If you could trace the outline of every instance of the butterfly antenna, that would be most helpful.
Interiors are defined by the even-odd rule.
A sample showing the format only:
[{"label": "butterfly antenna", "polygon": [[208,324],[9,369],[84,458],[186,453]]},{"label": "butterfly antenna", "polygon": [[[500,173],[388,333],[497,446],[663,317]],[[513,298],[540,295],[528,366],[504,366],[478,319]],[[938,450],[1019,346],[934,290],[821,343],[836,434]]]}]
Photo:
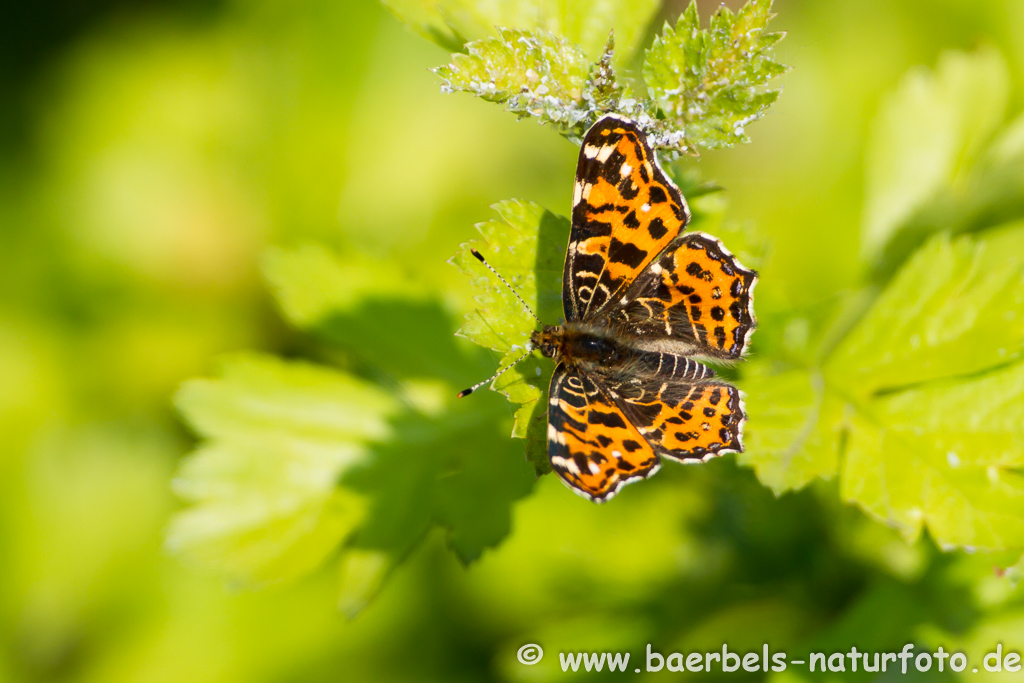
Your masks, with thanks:
[{"label": "butterfly antenna", "polygon": [[485,260],[484,256],[474,248],[470,248],[471,253],[493,273],[499,278],[504,285],[508,288],[535,320],[541,324],[540,320],[525,301],[499,272]]},{"label": "butterfly antenna", "polygon": [[526,352],[519,358],[505,367],[500,369],[492,376],[460,392],[456,397],[461,398],[473,393],[477,389],[486,384],[492,382],[508,370],[523,360],[533,352],[536,348],[531,340],[526,343]]}]

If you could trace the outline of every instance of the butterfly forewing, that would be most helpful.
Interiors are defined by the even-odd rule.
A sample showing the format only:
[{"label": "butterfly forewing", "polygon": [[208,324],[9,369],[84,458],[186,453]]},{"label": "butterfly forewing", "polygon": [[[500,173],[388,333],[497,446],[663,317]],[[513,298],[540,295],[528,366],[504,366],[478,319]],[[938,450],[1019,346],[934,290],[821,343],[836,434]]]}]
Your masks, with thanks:
[{"label": "butterfly forewing", "polygon": [[622,485],[635,479],[648,477],[658,469],[659,461],[650,444],[645,440],[605,389],[596,380],[575,367],[559,362],[552,376],[549,395],[548,451],[552,467],[569,486],[592,500],[606,500],[615,494]]},{"label": "butterfly forewing", "polygon": [[617,301],[634,280],[682,230],[689,218],[688,210],[678,190],[659,168],[646,136],[634,122],[615,116],[606,116],[593,126],[585,136],[579,158],[573,201],[572,227],[563,276],[563,306],[567,322],[594,319],[604,307]]}]

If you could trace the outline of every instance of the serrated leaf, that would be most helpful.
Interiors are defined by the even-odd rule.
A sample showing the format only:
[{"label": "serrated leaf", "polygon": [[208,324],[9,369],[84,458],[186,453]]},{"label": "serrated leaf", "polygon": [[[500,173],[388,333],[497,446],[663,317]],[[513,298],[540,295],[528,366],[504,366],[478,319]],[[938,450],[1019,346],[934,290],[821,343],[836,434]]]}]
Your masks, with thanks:
[{"label": "serrated leaf", "polygon": [[983,48],[974,53],[948,52],[942,55],[934,72],[922,68],[909,72],[894,92],[884,100],[872,128],[866,151],[866,200],[862,231],[864,256],[874,258],[914,214],[931,200],[941,200],[955,188],[1003,119],[1009,95],[1009,72],[1004,60],[994,48]]},{"label": "serrated leaf", "polygon": [[[554,366],[552,362],[534,353],[516,364],[494,381],[493,389],[503,395],[516,407],[512,432],[512,437],[526,440],[526,457],[532,463],[537,474],[542,475],[551,471],[547,450],[547,407],[548,389]],[[513,348],[500,362],[499,367],[507,367],[523,356],[521,349]]]},{"label": "serrated leaf", "polygon": [[573,43],[581,46],[585,54],[596,57],[613,29],[623,50],[621,59],[628,58],[644,35],[645,29],[659,6],[657,0],[603,0],[599,3],[588,0],[520,0],[516,2],[486,2],[479,0],[383,0],[383,4],[418,32],[452,52],[459,51],[463,43],[492,36],[498,26],[527,30],[541,30],[561,35]]},{"label": "serrated leaf", "polygon": [[983,241],[967,237],[954,240],[939,236],[920,249],[882,293],[872,308],[830,357],[825,369],[829,380],[860,396],[929,380],[973,373],[1019,357],[1024,337],[1024,225],[1013,226]]},{"label": "serrated leaf", "polygon": [[592,115],[584,96],[592,65],[583,51],[563,37],[546,31],[530,31],[500,28],[497,37],[483,39],[466,44],[467,54],[454,54],[450,64],[437,68],[436,73],[443,79],[442,92],[469,92],[490,101],[504,103],[508,110],[521,116],[534,116],[546,123],[554,123],[565,129],[572,129]]},{"label": "serrated leaf", "polygon": [[[447,528],[449,544],[465,562],[473,560],[508,534],[511,502],[527,492],[534,478],[518,447],[500,432],[501,412],[493,402],[455,401],[454,384],[489,368],[485,353],[470,354],[452,337],[453,320],[422,284],[416,283],[389,264],[338,257],[317,246],[273,251],[264,260],[264,271],[284,311],[295,324],[359,356],[372,376],[387,375],[401,381],[390,383],[405,410],[389,419],[387,434],[374,441],[371,455],[351,475],[351,484],[367,501],[368,512],[356,538],[364,549],[385,552],[396,565],[434,524]],[[523,209],[510,202],[501,212],[512,221],[522,217]],[[360,603],[359,590],[342,598],[350,610]],[[473,514],[465,514],[464,501],[472,501]],[[416,330],[415,339],[410,339],[409,330]]]},{"label": "serrated leaf", "polygon": [[218,380],[199,379],[185,382],[175,398],[176,406],[190,425],[201,437],[212,440],[231,439],[241,434],[261,439],[284,437],[314,441],[354,443],[386,438],[392,433],[388,421],[397,411],[396,401],[384,392],[350,376],[308,363],[287,363],[274,357],[255,354],[237,354],[222,361]]},{"label": "serrated leaf", "polygon": [[219,379],[186,382],[175,399],[180,412],[207,442],[184,461],[174,482],[175,492],[192,505],[173,517],[166,541],[172,550],[244,582],[260,584],[294,578],[317,568],[363,520],[366,501],[358,493],[336,486],[340,475],[369,458],[369,440],[385,438],[390,432],[387,419],[398,411],[398,404],[381,390],[340,373],[303,363],[289,363],[267,356],[240,354],[224,361]]},{"label": "serrated leaf", "polygon": [[946,548],[958,546],[995,548],[1020,547],[1024,542],[1024,444],[1019,427],[1024,419],[1024,365],[1008,365],[1024,342],[1024,225],[1014,225],[980,239],[936,237],[922,248],[901,270],[826,362],[824,374],[800,370],[753,376],[747,381],[750,440],[741,461],[754,466],[760,479],[778,491],[803,485],[812,476],[828,476],[839,463],[841,495],[897,528],[911,540],[926,526],[934,539]]},{"label": "serrated leaf", "polygon": [[366,519],[353,542],[356,547],[386,551],[396,563],[404,558],[422,539],[432,525],[437,524],[449,530],[448,543],[465,563],[476,559],[485,548],[494,546],[506,536],[510,528],[510,503],[528,493],[534,481],[533,470],[523,457],[520,445],[507,438],[507,426],[496,420],[493,412],[478,408],[479,402],[464,401],[457,404],[461,409],[450,411],[435,420],[409,414],[395,422],[396,437],[374,448],[373,458],[344,476],[343,485],[364,494],[369,501]]},{"label": "serrated leaf", "polygon": [[1024,463],[1024,442],[1018,429],[1024,416],[1024,366],[1018,365],[968,383],[948,383],[902,393],[875,403],[870,414],[854,415],[843,469],[841,494],[878,517],[897,525],[909,539],[915,538],[924,526],[943,547],[964,546],[995,549],[1024,546],[1024,478],[1018,470]]},{"label": "serrated leaf", "polygon": [[512,292],[469,252],[469,247],[476,248],[516,291],[542,321],[556,323],[562,318],[561,301],[562,265],[569,232],[569,220],[553,214],[537,204],[518,200],[509,200],[493,205],[500,218],[476,225],[483,239],[471,240],[450,261],[467,276],[479,307],[469,315],[457,334],[502,354],[508,353],[514,346],[522,348],[538,324]]},{"label": "serrated leaf", "polygon": [[700,149],[716,149],[748,141],[744,127],[763,116],[781,91],[767,89],[767,82],[788,69],[774,60],[772,48],[783,35],[764,32],[772,15],[770,0],[751,0],[735,14],[723,6],[713,15],[709,29],[701,29],[696,2],[692,2],[679,18],[674,28],[668,26],[646,53],[643,68],[644,78],[654,105],[660,113],[650,122],[660,134],[660,146],[691,154]]},{"label": "serrated leaf", "polygon": [[[542,320],[554,324],[563,319],[561,292],[564,254],[569,232],[569,222],[532,203],[510,200],[493,206],[501,217],[476,226],[484,239],[470,241],[450,261],[470,278],[474,297],[481,306],[469,314],[458,334],[502,354],[498,367],[505,367],[522,358],[529,336],[539,325],[509,289],[469,252],[470,247],[477,248],[505,278]],[[553,365],[534,353],[512,367],[494,382],[493,388],[517,405],[512,436],[527,440],[527,457],[540,475],[550,470],[546,452],[546,404],[547,388]]]}]

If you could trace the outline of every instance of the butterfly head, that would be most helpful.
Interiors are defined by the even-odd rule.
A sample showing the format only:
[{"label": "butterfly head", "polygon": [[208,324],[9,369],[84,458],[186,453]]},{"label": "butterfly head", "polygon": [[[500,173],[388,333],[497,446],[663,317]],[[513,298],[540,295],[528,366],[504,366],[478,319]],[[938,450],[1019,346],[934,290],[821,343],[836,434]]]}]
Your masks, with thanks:
[{"label": "butterfly head", "polygon": [[531,334],[530,343],[546,357],[551,358],[557,361],[561,355],[564,333],[562,326],[545,325],[542,330],[535,331]]}]

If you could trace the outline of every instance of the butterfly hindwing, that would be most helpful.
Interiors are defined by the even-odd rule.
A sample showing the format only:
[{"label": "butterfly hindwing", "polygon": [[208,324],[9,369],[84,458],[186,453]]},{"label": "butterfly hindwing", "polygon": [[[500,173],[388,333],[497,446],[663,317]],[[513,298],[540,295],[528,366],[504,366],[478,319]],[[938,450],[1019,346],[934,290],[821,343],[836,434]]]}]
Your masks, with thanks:
[{"label": "butterfly hindwing", "polygon": [[746,417],[741,394],[736,387],[720,381],[676,382],[662,383],[649,381],[641,385],[626,385],[616,388],[616,398],[630,421],[658,454],[682,461],[704,460],[728,452],[739,452],[743,451],[742,428]]},{"label": "butterfly hindwing", "polygon": [[677,188],[660,169],[644,132],[632,121],[609,114],[597,122],[585,135],[580,153],[573,199],[572,226],[563,275],[563,307],[567,321],[589,320],[611,302],[615,302],[635,279],[681,231],[689,219],[689,211]]},{"label": "butterfly hindwing", "polygon": [[717,238],[697,232],[683,235],[636,281],[624,297],[625,301],[611,315],[612,319],[625,325],[641,337],[663,337],[678,342],[680,350],[686,353],[730,360],[738,359],[745,351],[756,322],[753,307],[753,292],[758,273],[743,267]]},{"label": "butterfly hindwing", "polygon": [[622,485],[636,479],[649,477],[659,466],[659,459],[650,446],[607,392],[594,379],[578,369],[560,362],[554,371],[550,385],[548,413],[548,452],[552,467],[568,486],[591,500],[602,501],[611,498]]}]

